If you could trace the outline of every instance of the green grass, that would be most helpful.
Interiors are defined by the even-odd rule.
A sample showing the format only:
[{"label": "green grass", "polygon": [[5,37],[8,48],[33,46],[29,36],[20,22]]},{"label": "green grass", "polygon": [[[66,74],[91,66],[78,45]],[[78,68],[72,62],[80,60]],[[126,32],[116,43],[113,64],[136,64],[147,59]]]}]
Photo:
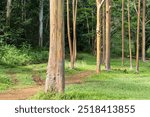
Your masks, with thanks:
[{"label": "green grass", "polygon": [[[33,97],[32,99],[51,99],[53,100],[62,99],[64,100],[69,99],[81,100],[79,99],[85,100],[89,99],[94,100],[102,100],[129,99],[133,100],[138,99],[150,99],[150,90],[149,92],[150,86],[150,63],[148,62],[144,63],[140,61],[140,72],[138,75],[135,71],[135,61],[133,61],[133,66],[134,66],[133,70],[129,70],[129,61],[128,59],[124,60],[126,61],[124,66],[121,65],[121,59],[112,59],[111,62],[111,71],[108,72],[104,70],[104,64],[102,67],[102,72],[99,74],[95,74],[92,76],[85,79],[84,83],[80,84],[74,84],[66,86],[65,93],[64,95],[56,94],[46,94],[42,92],[41,92]],[[77,67],[81,69],[91,70],[95,70],[95,59],[94,57],[84,54],[79,56],[83,56],[83,58],[79,57],[80,61]]]},{"label": "green grass", "polygon": [[[46,73],[47,63],[44,63],[40,64],[34,64],[23,66],[18,66],[4,65],[0,65],[0,92],[4,92],[5,90],[19,88],[23,88],[36,85],[36,84],[33,80],[33,76],[35,75],[40,77],[41,79],[45,79],[46,77]],[[68,60],[66,60],[65,67],[65,72],[66,76],[70,76],[74,74],[76,74],[82,71],[84,71],[88,69],[91,69],[91,66],[87,65],[83,60],[78,60],[76,64],[76,68],[74,69],[70,69],[70,64]],[[85,56],[81,54],[80,56]],[[16,82],[13,81],[16,80]],[[87,56],[89,56],[88,54]]]},{"label": "green grass", "polygon": [[[133,66],[134,66],[133,70],[129,70],[129,60],[127,59],[125,60],[125,64],[123,67],[121,64],[121,59],[111,59],[111,71],[107,72],[104,68],[104,65],[102,65],[102,73],[98,74],[93,73],[93,76],[86,78],[82,84],[73,84],[67,85],[65,90],[65,94],[61,95],[62,94],[46,94],[42,92],[40,92],[31,98],[32,99],[53,99],[51,100],[60,99],[66,100],[69,99],[77,99],[75,100],[81,99],[85,100],[89,99],[96,100],[121,99],[150,99],[150,90],[149,92],[150,86],[150,63],[149,61],[145,63],[144,63],[140,61],[140,72],[138,75],[135,71],[135,61],[133,61]],[[14,67],[4,66],[0,65],[0,91],[5,91],[6,89],[13,88],[19,88],[31,86],[35,85],[35,83],[32,78],[33,73],[34,74],[38,74],[42,79],[45,79],[46,73],[46,64],[33,64],[31,65]],[[91,70],[95,70],[95,57],[87,54],[78,54],[77,62],[76,65],[76,69],[70,69],[68,60],[66,60],[65,67],[65,72],[66,76],[72,75],[78,73],[82,71]],[[15,74],[15,76],[18,82],[15,85],[12,81],[12,74]]]}]

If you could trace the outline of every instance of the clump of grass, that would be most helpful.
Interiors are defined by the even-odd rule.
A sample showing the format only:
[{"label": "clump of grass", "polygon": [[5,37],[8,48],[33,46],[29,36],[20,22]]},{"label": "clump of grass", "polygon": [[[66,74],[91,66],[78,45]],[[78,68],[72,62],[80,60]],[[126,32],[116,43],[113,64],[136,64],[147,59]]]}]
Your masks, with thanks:
[{"label": "clump of grass", "polygon": [[90,96],[88,95],[90,94],[85,95],[84,93],[79,93],[75,92],[77,93],[72,92],[63,94],[51,93],[47,93],[41,92],[36,95],[30,98],[31,99],[46,100],[75,100],[82,99],[86,99],[86,97],[87,95]]},{"label": "clump of grass", "polygon": [[13,85],[13,82],[12,81],[9,77],[2,75],[0,77],[0,91],[6,90],[8,88]]}]

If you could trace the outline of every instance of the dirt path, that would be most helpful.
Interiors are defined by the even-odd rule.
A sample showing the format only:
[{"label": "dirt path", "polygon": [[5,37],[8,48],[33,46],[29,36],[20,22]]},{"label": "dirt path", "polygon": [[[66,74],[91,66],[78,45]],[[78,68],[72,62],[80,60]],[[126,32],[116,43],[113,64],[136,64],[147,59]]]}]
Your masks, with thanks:
[{"label": "dirt path", "polygon": [[[0,93],[0,100],[23,100],[27,99],[32,96],[34,95],[41,90],[43,90],[44,85],[40,85],[42,84],[36,86],[20,89],[16,89],[8,91],[4,93]],[[65,82],[67,85],[72,84],[79,84],[83,82],[83,79],[87,77],[92,75],[94,72],[92,71],[86,71],[84,72],[83,72],[76,74],[72,76],[70,76],[66,78],[66,82]],[[38,82],[37,83],[38,85]]]}]

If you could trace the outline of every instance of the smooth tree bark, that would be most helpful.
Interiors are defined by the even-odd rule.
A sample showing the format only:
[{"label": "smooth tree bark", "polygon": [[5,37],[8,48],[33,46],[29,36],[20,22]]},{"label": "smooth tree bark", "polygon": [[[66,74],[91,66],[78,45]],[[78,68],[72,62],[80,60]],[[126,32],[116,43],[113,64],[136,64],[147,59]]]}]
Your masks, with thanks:
[{"label": "smooth tree bark", "polygon": [[101,26],[102,24],[101,23],[102,15],[101,8],[105,0],[96,0],[97,10],[97,21],[96,32],[97,46],[97,63],[96,72],[99,73],[100,73],[101,67],[101,58],[102,60],[101,53],[101,43],[102,39],[101,41],[102,33]]},{"label": "smooth tree bark", "polygon": [[105,66],[107,71],[111,70],[110,69],[110,0],[106,0],[106,57]]},{"label": "smooth tree bark", "polygon": [[124,13],[125,2],[126,1],[122,0],[122,65],[124,65],[124,49],[125,45],[124,41],[125,41],[124,37],[125,33],[124,26],[124,17],[125,11]]},{"label": "smooth tree bark", "polygon": [[11,11],[12,0],[7,0],[6,13],[6,24],[9,25],[10,25],[10,21]]},{"label": "smooth tree bark", "polygon": [[50,0],[50,44],[49,57],[47,71],[47,75],[45,85],[45,92],[49,92],[62,93],[64,92],[65,83],[64,74],[64,0]]},{"label": "smooth tree bark", "polygon": [[58,18],[57,23],[58,27],[57,34],[57,46],[58,44],[57,49],[57,66],[56,77],[56,81],[57,91],[60,93],[64,93],[65,86],[65,82],[64,69],[65,69],[64,67],[65,51],[64,53],[65,49],[64,51],[65,46],[64,41],[64,0],[58,0],[58,15],[57,20]]},{"label": "smooth tree bark", "polygon": [[77,10],[78,0],[72,0],[72,10],[73,14],[72,12],[73,16],[73,51],[74,63],[76,61],[77,51],[77,43],[76,30],[76,22],[77,14]]},{"label": "smooth tree bark", "polygon": [[130,64],[130,69],[134,68],[133,67],[132,62],[132,47],[131,34],[131,29],[130,16],[130,0],[128,0],[128,31],[129,45],[129,50]]},{"label": "smooth tree bark", "polygon": [[106,44],[105,39],[105,5],[103,3],[103,11],[102,24],[103,25],[102,29],[102,33],[103,37],[102,35],[103,39],[103,61],[102,59],[103,64],[105,64],[105,60],[106,52],[106,46],[105,42]]},{"label": "smooth tree bark", "polygon": [[101,67],[100,69],[101,59],[101,18],[100,13],[101,15],[101,11],[99,7],[99,6],[101,2],[101,0],[96,0],[97,10],[97,22],[96,31],[97,45],[97,63],[96,72],[99,73],[100,73]]},{"label": "smooth tree bark", "polygon": [[70,32],[70,11],[69,4],[70,4],[69,0],[67,0],[67,27],[68,41],[69,45],[70,57],[70,66],[72,70],[74,67],[74,59],[73,50],[71,37]]},{"label": "smooth tree bark", "polygon": [[92,10],[92,15],[91,13],[92,17],[92,53],[95,54],[95,44],[96,46],[95,41],[94,28],[93,24],[94,26],[94,10]]},{"label": "smooth tree bark", "polygon": [[143,7],[142,20],[142,59],[144,63],[146,59],[145,58],[145,37],[146,39],[145,30],[145,19],[146,5],[146,0],[143,0]]},{"label": "smooth tree bark", "polygon": [[139,73],[139,43],[140,29],[140,6],[141,8],[140,4],[141,0],[138,0],[138,13],[137,11],[138,15],[137,26],[137,34],[136,47],[136,72]]},{"label": "smooth tree bark", "polygon": [[68,39],[70,54],[70,66],[72,70],[75,66],[75,64],[77,53],[77,44],[76,29],[76,25],[77,11],[78,0],[72,0],[72,11],[73,25],[73,40],[71,40],[70,31],[70,15],[69,10],[70,12],[69,3],[70,3],[69,0],[67,0],[67,29],[68,33],[67,31],[68,35]]},{"label": "smooth tree bark", "polygon": [[40,0],[40,6],[39,4],[40,9],[39,16],[39,47],[43,47],[43,6],[44,8],[43,4],[44,0]]}]

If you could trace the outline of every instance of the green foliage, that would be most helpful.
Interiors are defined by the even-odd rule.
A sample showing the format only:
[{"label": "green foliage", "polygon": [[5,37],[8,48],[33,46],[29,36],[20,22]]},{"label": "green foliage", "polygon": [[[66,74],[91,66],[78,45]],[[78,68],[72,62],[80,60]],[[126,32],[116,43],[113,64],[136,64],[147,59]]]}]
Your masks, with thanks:
[{"label": "green foliage", "polygon": [[147,51],[147,57],[150,57],[150,47]]},{"label": "green foliage", "polygon": [[1,63],[11,65],[19,65],[28,64],[26,63],[30,62],[31,58],[25,53],[22,51],[18,49],[14,46],[6,45],[5,45],[1,47],[0,50],[0,59]]},{"label": "green foliage", "polygon": [[47,62],[48,58],[48,51],[44,50],[37,50],[33,51],[30,46],[26,46],[25,44],[19,49],[14,46],[10,45],[5,45],[0,47],[0,62],[1,64],[14,65],[25,65],[33,63],[38,63]]},{"label": "green foliage", "polygon": [[[0,4],[0,17],[1,15],[0,22],[0,45],[9,44],[19,47],[24,43],[30,44],[32,48],[36,48],[38,46],[39,32],[39,0],[29,1],[22,4],[22,2],[15,0],[12,1],[11,13],[10,22],[10,26],[6,26],[6,0],[2,0]],[[96,40],[95,42],[96,28],[96,1],[94,0],[78,0],[77,21],[77,46],[78,52],[95,52]],[[111,55],[115,57],[121,56],[121,19],[122,14],[121,10],[122,4],[122,0],[112,0],[111,5]],[[44,47],[48,48],[49,44],[49,2],[50,1],[46,0],[44,2],[44,20],[43,18],[44,26],[43,24],[44,30],[44,35],[43,33],[44,39]],[[136,31],[137,27],[137,15],[136,11],[134,7],[134,1],[131,1],[131,7],[130,11],[131,15],[131,34],[133,46],[132,50],[135,52]],[[146,51],[147,51],[150,45],[150,22],[148,22],[150,18],[150,2],[148,1],[147,0],[146,7]],[[128,50],[128,28],[127,5],[127,0],[125,3],[125,56],[127,57],[129,53]],[[73,37],[72,30],[73,32],[72,25],[72,4],[70,1],[70,19],[71,33],[71,37]],[[67,30],[65,32],[65,38],[66,46],[65,44],[66,52],[67,53],[69,53],[69,50],[67,36]],[[65,5],[65,23],[66,21],[66,3]],[[140,35],[142,31],[142,27],[140,27]],[[142,41],[142,36],[140,36],[140,41],[141,39]],[[65,28],[67,29],[67,26],[65,24]],[[41,57],[36,57],[37,59]],[[142,7],[141,8],[141,13],[142,11]],[[142,17],[141,15],[141,19],[142,21]],[[141,5],[142,6],[142,2]]]},{"label": "green foliage", "polygon": [[0,83],[9,85],[12,84],[11,80],[9,80],[11,79],[5,76],[1,76],[0,81]]},{"label": "green foliage", "polygon": [[0,77],[0,91],[4,90],[8,88],[13,84],[11,79],[10,78],[10,77],[5,76],[1,74]]}]

